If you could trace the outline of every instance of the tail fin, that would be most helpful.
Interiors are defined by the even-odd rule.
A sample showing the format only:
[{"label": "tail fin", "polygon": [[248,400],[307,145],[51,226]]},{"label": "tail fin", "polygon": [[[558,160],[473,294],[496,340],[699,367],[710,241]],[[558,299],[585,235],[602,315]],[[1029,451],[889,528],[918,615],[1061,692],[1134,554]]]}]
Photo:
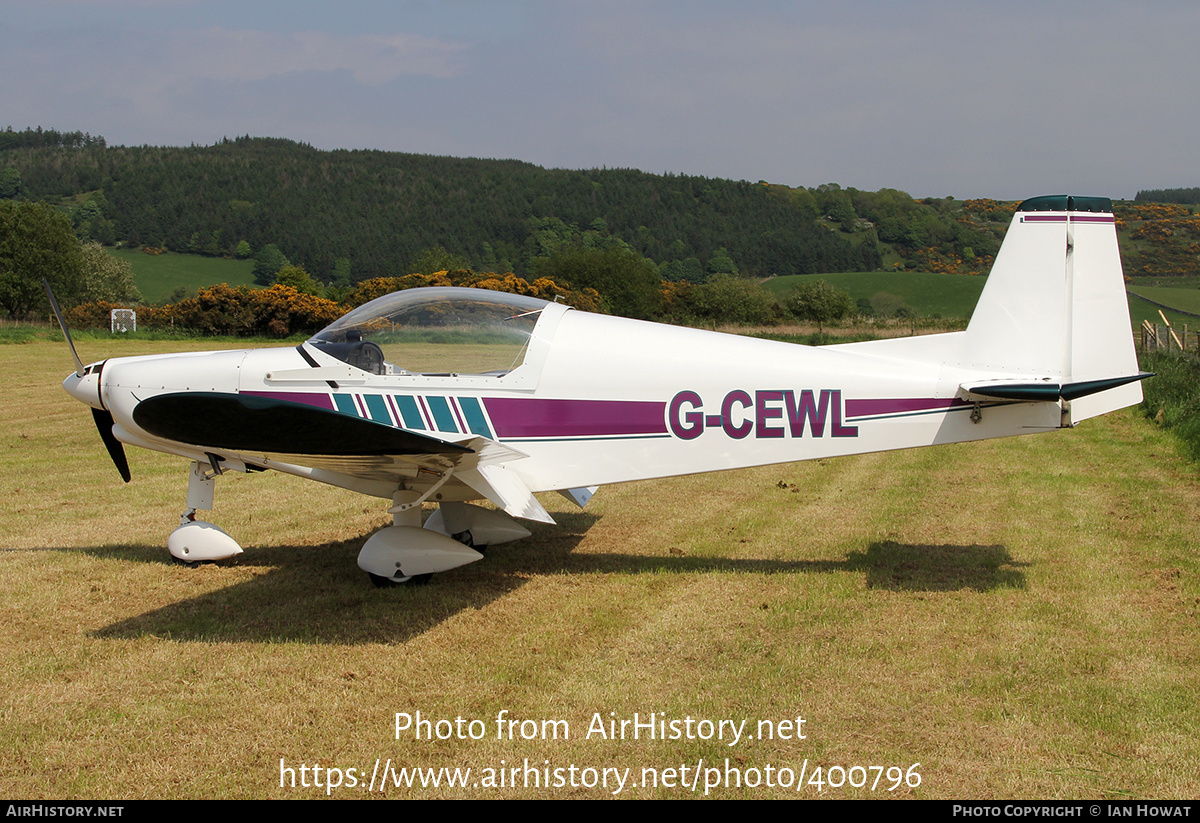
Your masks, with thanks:
[{"label": "tail fin", "polygon": [[963,388],[975,394],[1016,399],[1059,399],[1069,401],[1069,423],[1141,402],[1142,395],[1136,358],[1111,203],[1109,198],[1046,196],[1025,201],[1019,205],[969,325],[958,366],[972,373],[992,373],[997,378],[964,383]]}]

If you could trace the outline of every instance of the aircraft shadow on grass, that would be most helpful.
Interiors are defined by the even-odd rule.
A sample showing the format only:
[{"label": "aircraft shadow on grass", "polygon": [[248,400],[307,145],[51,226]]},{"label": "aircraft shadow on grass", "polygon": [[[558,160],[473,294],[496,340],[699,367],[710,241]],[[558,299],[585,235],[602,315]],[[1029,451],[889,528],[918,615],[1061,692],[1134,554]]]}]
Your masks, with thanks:
[{"label": "aircraft shadow on grass", "polygon": [[1031,564],[1013,559],[1005,545],[949,545],[903,544],[892,541],[871,543],[865,552],[850,552],[845,568],[866,573],[868,588],[898,591],[954,591],[968,589],[981,592],[999,588],[1027,588],[1026,578],[1021,570]]},{"label": "aircraft shadow on grass", "polygon": [[[872,543],[865,551],[849,553],[845,560],[768,560],[690,556],[575,553],[576,549],[597,516],[580,512],[562,517],[562,529],[545,529],[530,540],[490,552],[486,559],[414,588],[373,589],[362,586],[361,576],[345,561],[359,549],[361,536],[326,545],[261,547],[225,566],[211,567],[220,573],[249,568],[270,569],[246,580],[113,623],[91,633],[98,638],[131,638],[152,636],[188,641],[262,642],[275,640],[320,643],[400,643],[418,636],[460,612],[483,608],[541,575],[731,572],[764,575],[863,572],[868,589],[923,592],[1025,588],[1025,576],[1004,546],[902,544],[891,541]],[[91,555],[137,562],[163,563],[160,552],[149,546],[90,549]],[[207,567],[200,567],[183,573],[204,575]]]}]

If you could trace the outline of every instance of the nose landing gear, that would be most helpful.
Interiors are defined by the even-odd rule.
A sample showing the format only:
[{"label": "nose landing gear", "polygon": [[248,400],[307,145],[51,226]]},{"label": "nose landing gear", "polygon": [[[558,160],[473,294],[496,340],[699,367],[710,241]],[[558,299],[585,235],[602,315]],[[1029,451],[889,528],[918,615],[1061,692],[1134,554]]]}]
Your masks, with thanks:
[{"label": "nose landing gear", "polygon": [[181,515],[180,524],[168,538],[168,549],[173,558],[187,566],[195,566],[201,562],[223,560],[240,554],[243,550],[233,538],[214,524],[196,519],[196,509],[210,510],[213,504],[215,477],[220,471],[205,471],[211,467],[194,461],[189,476],[187,508]]}]

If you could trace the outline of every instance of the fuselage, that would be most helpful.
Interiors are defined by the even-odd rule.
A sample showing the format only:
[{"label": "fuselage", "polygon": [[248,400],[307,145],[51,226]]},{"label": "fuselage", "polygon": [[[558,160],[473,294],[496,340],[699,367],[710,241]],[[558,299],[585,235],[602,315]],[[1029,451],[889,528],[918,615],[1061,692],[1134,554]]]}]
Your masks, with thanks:
[{"label": "fuselage", "polygon": [[[396,488],[394,481],[255,456],[156,437],[135,422],[137,404],[157,395],[186,392],[223,393],[265,398],[322,409],[455,442],[478,436],[521,453],[504,464],[532,491],[579,488],[634,480],[1042,431],[1061,426],[1057,403],[983,403],[965,399],[958,387],[964,375],[921,353],[926,349],[953,349],[962,334],[918,338],[906,346],[861,344],[817,348],[587,313],[548,303],[538,319],[520,365],[505,373],[371,373],[343,362],[310,342],[294,347],[109,359],[63,384],[77,399],[112,412],[116,437],[126,443],[204,461],[215,451],[234,468],[250,462],[388,498]],[[458,487],[458,499],[479,497],[470,488]]]}]

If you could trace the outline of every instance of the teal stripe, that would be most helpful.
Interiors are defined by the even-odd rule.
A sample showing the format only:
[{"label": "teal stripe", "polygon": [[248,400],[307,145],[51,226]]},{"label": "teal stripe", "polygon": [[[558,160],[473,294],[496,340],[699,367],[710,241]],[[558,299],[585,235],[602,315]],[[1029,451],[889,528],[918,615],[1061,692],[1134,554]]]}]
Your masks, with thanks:
[{"label": "teal stripe", "polygon": [[413,396],[407,395],[392,396],[402,416],[404,428],[423,430],[426,428],[421,416],[416,400]]},{"label": "teal stripe", "polygon": [[455,423],[453,416],[446,398],[435,396],[427,396],[426,400],[433,415],[437,429],[443,432],[458,432],[458,428]]},{"label": "teal stripe", "polygon": [[522,437],[506,438],[503,442],[507,443],[526,442],[587,442],[621,440],[662,439],[671,439],[671,434],[649,434],[647,435],[624,435],[602,436],[558,437]]},{"label": "teal stripe", "polygon": [[363,396],[370,417],[373,421],[391,425],[391,419],[388,412],[385,399],[380,395],[369,394]]},{"label": "teal stripe", "polygon": [[359,416],[357,409],[352,396],[347,394],[334,394],[333,397],[338,410],[342,413],[355,416]]},{"label": "teal stripe", "polygon": [[469,429],[474,433],[493,440],[493,434],[488,426],[478,398],[470,397],[459,397],[458,401]]}]

